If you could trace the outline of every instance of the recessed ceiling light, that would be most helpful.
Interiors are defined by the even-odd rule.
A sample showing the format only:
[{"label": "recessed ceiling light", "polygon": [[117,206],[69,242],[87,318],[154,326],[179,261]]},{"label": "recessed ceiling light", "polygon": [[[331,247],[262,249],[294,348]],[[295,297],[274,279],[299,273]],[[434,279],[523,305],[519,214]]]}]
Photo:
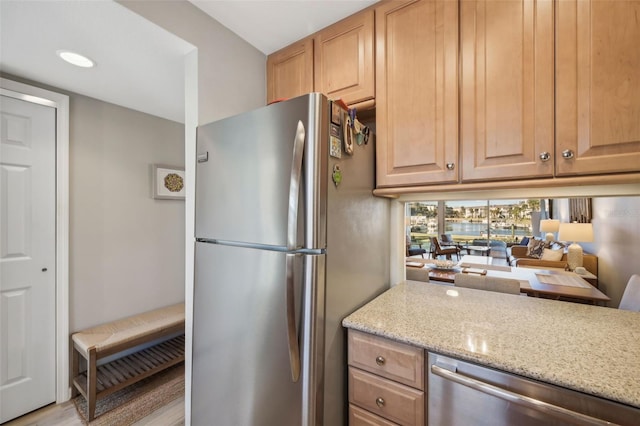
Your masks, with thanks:
[{"label": "recessed ceiling light", "polygon": [[90,68],[94,66],[94,62],[90,59],[78,53],[66,50],[59,50],[56,52],[58,56],[67,62],[74,65],[85,68]]}]

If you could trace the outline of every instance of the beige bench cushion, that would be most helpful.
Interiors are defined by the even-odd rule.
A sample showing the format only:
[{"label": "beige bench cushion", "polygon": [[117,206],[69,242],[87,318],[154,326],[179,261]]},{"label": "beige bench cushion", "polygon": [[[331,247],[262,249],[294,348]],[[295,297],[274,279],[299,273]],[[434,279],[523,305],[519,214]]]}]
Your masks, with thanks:
[{"label": "beige bench cushion", "polygon": [[136,315],[81,331],[73,334],[72,339],[77,349],[87,355],[90,349],[95,348],[97,353],[101,352],[126,343],[132,341],[141,336],[161,331],[180,324],[184,324],[185,318],[184,303],[177,304]]}]

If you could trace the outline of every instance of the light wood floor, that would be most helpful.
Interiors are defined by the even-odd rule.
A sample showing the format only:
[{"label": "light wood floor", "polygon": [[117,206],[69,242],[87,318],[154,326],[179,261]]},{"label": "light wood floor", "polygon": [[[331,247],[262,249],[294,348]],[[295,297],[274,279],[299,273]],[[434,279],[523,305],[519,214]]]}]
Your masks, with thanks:
[{"label": "light wood floor", "polygon": [[[68,401],[62,404],[53,404],[3,424],[4,426],[82,426],[83,424],[78,414],[72,401]],[[160,408],[134,424],[133,426],[184,426],[184,397],[181,397]]]}]

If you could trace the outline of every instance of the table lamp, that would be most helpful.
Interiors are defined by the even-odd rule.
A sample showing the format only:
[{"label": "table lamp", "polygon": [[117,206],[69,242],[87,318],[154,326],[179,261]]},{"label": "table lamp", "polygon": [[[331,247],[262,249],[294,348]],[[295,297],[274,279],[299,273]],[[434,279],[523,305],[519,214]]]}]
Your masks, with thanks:
[{"label": "table lamp", "polygon": [[568,268],[573,271],[577,267],[583,265],[583,249],[577,242],[593,242],[593,229],[591,223],[560,223],[558,238],[562,241],[573,242],[568,248],[567,257]]},{"label": "table lamp", "polygon": [[540,220],[540,232],[546,232],[546,241],[551,242],[555,240],[555,235],[553,234],[559,230],[560,221],[551,219]]}]

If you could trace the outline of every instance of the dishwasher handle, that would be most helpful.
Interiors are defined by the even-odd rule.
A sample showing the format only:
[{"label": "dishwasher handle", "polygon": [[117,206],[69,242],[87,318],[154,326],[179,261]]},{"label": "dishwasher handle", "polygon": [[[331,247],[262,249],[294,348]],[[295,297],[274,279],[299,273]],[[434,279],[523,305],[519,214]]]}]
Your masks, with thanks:
[{"label": "dishwasher handle", "polygon": [[443,378],[481,392],[504,400],[513,403],[551,415],[564,420],[568,420],[574,422],[578,420],[586,425],[613,425],[613,423],[577,412],[533,398],[513,392],[467,376],[458,373],[454,367],[454,371],[432,364],[430,369],[432,373]]}]

